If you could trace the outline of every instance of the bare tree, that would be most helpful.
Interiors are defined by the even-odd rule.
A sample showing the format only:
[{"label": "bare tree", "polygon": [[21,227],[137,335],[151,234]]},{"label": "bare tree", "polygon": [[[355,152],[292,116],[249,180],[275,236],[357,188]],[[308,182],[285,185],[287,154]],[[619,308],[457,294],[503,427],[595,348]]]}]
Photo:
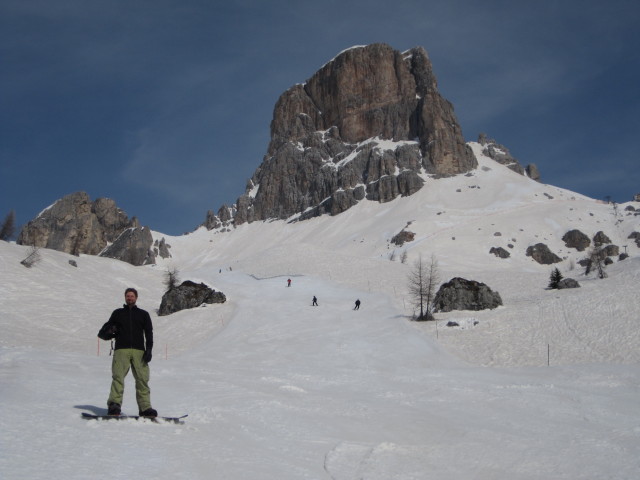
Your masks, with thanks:
[{"label": "bare tree", "polygon": [[404,250],[401,256],[401,263],[405,265],[408,259],[408,254],[407,250]]},{"label": "bare tree", "polygon": [[39,248],[34,245],[34,246],[31,247],[29,255],[23,260],[20,263],[26,267],[29,268],[38,263],[41,259]]},{"label": "bare tree", "polygon": [[175,267],[170,267],[165,274],[164,284],[167,288],[167,292],[177,287],[179,282],[180,282],[178,269]]},{"label": "bare tree", "polygon": [[408,283],[409,293],[413,304],[420,313],[416,320],[433,320],[432,306],[438,284],[440,283],[437,259],[432,254],[428,262],[423,261],[422,256],[416,261],[409,275]]},{"label": "bare tree", "polygon": [[0,240],[8,241],[14,236],[15,230],[15,211],[11,210],[7,215],[4,220],[0,228]]},{"label": "bare tree", "polygon": [[607,277],[605,260],[606,256],[604,250],[600,247],[592,247],[588,254],[585,270],[585,275],[589,275],[592,271],[596,271],[598,278],[603,279]]}]

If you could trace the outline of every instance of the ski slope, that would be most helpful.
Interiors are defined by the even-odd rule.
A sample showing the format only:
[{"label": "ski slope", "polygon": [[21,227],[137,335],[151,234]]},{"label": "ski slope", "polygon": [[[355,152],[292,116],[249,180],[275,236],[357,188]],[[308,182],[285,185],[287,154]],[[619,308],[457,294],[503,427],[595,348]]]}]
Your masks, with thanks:
[{"label": "ski slope", "polygon": [[[131,478],[178,479],[461,479],[635,479],[640,468],[640,331],[638,327],[640,251],[629,242],[630,259],[610,265],[607,279],[586,278],[570,264],[581,255],[566,248],[559,238],[573,223],[591,235],[602,229],[620,246],[630,231],[639,230],[636,216],[612,220],[611,207],[557,188],[535,183],[488,162],[472,176],[442,179],[417,194],[382,205],[365,202],[336,217],[323,217],[299,223],[268,222],[243,225],[228,233],[200,230],[182,237],[166,237],[173,256],[155,266],[135,267],[110,259],[41,250],[42,260],[29,270],[18,263],[29,253],[26,247],[0,242],[0,404],[6,413],[0,420],[0,476],[9,479],[108,479]],[[156,331],[150,383],[153,405],[161,415],[190,414],[183,426],[142,421],[99,422],[80,419],[81,412],[104,413],[110,382],[109,343],[98,341],[95,335],[130,285],[139,289],[139,305],[151,313]],[[504,306],[492,311],[439,313],[437,322],[413,323],[405,283],[413,260],[435,253],[444,281],[458,275],[484,282],[502,295]],[[227,304],[202,306],[166,317],[157,317],[166,269],[176,266],[183,280],[202,281],[227,295]],[[550,267],[538,265],[522,253],[528,244],[542,240],[566,260],[558,267],[583,285],[579,290],[546,291]],[[409,224],[417,240],[400,248],[389,243],[389,238]],[[128,376],[123,412],[137,414],[132,377]],[[511,258],[502,260],[486,252],[501,242],[514,244]],[[407,249],[409,263],[389,259]],[[359,311],[352,310],[357,297],[363,302]],[[320,306],[310,306],[314,294]]]}]

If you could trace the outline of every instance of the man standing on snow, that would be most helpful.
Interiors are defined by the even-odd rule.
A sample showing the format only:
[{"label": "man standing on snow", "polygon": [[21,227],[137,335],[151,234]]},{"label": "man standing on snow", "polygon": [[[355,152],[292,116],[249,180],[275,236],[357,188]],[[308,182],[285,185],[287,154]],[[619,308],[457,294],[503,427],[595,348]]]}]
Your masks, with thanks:
[{"label": "man standing on snow", "polygon": [[108,322],[103,326],[98,335],[102,339],[115,339],[115,347],[112,364],[112,383],[108,403],[108,415],[120,415],[124,391],[124,384],[125,378],[131,368],[135,380],[136,396],[140,416],[156,417],[158,412],[151,407],[149,386],[150,370],[148,364],[152,359],[153,337],[153,329],[151,319],[147,311],[138,308],[136,304],[138,293],[134,288],[127,288],[125,292],[125,304],[122,308],[114,310]]}]

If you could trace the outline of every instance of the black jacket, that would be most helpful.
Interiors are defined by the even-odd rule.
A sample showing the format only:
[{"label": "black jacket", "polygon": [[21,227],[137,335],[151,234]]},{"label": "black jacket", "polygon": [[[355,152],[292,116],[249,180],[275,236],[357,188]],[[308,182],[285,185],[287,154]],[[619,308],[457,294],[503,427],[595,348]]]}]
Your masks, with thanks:
[{"label": "black jacket", "polygon": [[134,349],[151,351],[153,346],[153,328],[150,316],[147,311],[141,309],[136,306],[129,307],[125,304],[122,308],[114,310],[109,320],[103,328],[115,325],[117,329],[115,349],[125,349],[130,348]]}]

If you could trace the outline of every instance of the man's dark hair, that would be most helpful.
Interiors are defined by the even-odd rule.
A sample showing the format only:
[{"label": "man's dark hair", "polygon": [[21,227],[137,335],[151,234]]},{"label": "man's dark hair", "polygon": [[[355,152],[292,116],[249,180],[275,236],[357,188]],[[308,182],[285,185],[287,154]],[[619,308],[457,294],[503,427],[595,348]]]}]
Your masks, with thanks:
[{"label": "man's dark hair", "polygon": [[133,292],[137,299],[138,297],[138,293],[136,289],[131,287],[125,290],[125,295],[129,292]]}]

